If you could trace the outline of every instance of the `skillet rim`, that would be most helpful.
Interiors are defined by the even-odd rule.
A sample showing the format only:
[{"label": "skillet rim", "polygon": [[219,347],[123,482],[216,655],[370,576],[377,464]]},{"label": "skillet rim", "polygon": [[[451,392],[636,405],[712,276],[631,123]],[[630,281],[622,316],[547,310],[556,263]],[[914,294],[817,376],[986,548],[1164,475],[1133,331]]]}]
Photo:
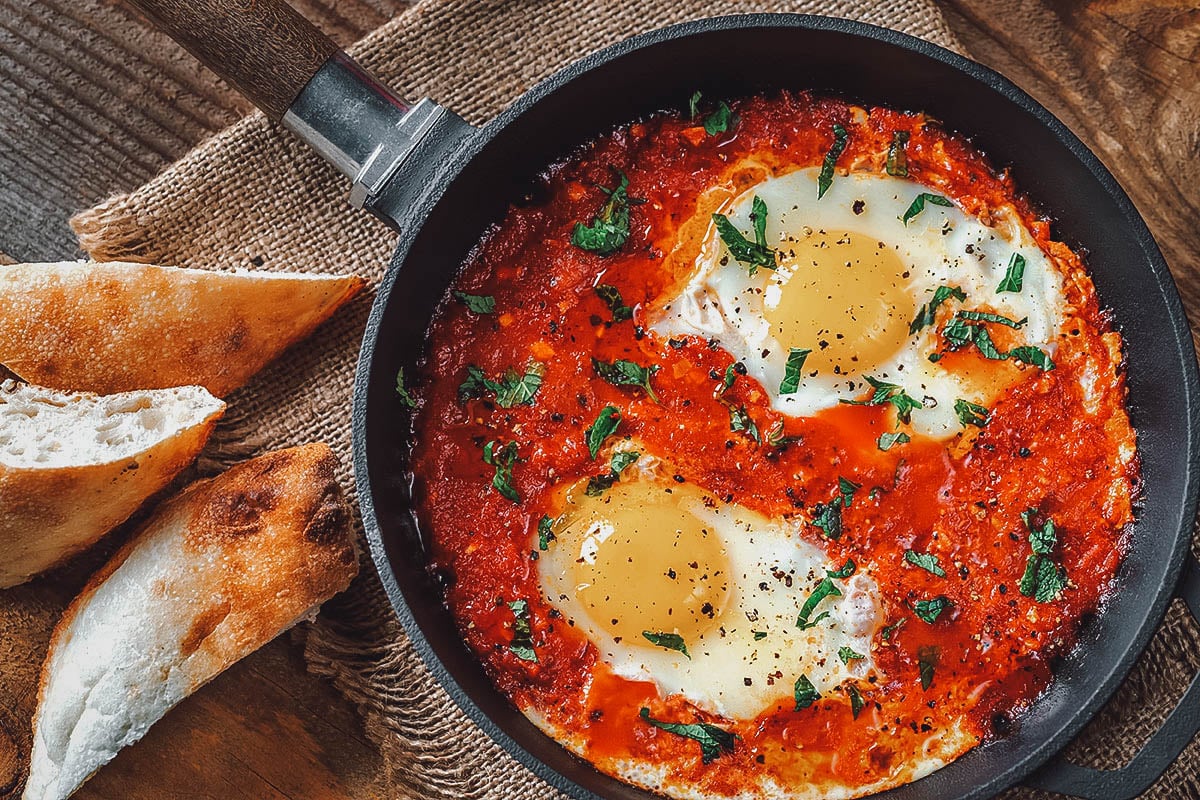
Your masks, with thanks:
[{"label": "skillet rim", "polygon": [[[1200,378],[1189,325],[1174,279],[1147,225],[1118,181],[1096,156],[1065,124],[1018,86],[990,68],[926,40],[880,26],[837,17],[798,14],[756,13],[702,18],[651,30],[603,48],[563,67],[528,90],[481,128],[470,127],[466,141],[446,158],[418,201],[397,220],[402,232],[371,309],[356,370],[353,404],[353,455],[358,501],[372,559],[396,616],[426,666],[459,707],[503,749],[544,780],[574,797],[601,800],[601,796],[583,787],[536,756],[482,710],[437,655],[411,611],[393,571],[375,511],[366,438],[367,401],[380,325],[402,266],[427,217],[462,171],[496,135],[541,101],[579,77],[629,53],[677,39],[715,31],[763,28],[795,28],[836,33],[878,41],[944,64],[1001,95],[1037,120],[1089,173],[1112,202],[1128,234],[1136,243],[1168,313],[1172,334],[1170,366],[1182,368],[1186,415],[1181,415],[1187,449],[1181,521],[1165,569],[1150,572],[1160,576],[1153,600],[1136,622],[1138,628],[1111,672],[1097,680],[1088,680],[1091,690],[1079,692],[1087,697],[1053,733],[1007,767],[976,783],[960,800],[988,797],[1015,784],[1048,762],[1073,739],[1115,693],[1156,632],[1173,597],[1189,548],[1200,488]],[[883,798],[920,780],[869,797]]]}]

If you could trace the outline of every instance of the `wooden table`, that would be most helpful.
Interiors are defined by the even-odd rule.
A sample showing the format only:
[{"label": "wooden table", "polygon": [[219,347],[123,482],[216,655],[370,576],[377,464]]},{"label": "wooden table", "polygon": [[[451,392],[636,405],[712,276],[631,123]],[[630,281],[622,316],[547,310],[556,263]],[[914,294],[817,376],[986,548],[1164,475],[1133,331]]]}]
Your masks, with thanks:
[{"label": "wooden table", "polygon": [[[21,261],[68,259],[79,255],[66,218],[111,194],[134,189],[200,140],[246,114],[249,105],[116,0],[0,0],[0,251]],[[1200,142],[1200,13],[1191,2],[1120,0],[938,0],[971,55],[1007,75],[1051,109],[1094,149],[1131,195],[1162,247],[1193,319],[1200,310]],[[297,647],[286,636],[248,658],[189,699],[94,778],[77,797],[129,800],[171,798],[358,798],[380,796],[384,767],[353,709],[329,685],[307,673]],[[407,5],[404,0],[291,0],[343,45],[352,41]],[[26,735],[35,698],[6,691],[5,675],[0,675],[0,800],[15,798],[24,771],[12,742]],[[0,617],[37,617],[77,590],[87,572],[85,566],[0,596]]]}]

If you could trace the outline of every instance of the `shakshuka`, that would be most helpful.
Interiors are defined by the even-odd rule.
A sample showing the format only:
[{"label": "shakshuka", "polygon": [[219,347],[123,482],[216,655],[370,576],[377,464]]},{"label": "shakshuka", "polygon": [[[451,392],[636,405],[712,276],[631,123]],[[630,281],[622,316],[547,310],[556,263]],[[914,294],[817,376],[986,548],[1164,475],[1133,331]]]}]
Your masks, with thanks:
[{"label": "shakshuka", "polygon": [[851,798],[914,781],[1006,730],[1051,682],[1053,658],[1072,647],[1082,620],[1101,606],[1126,547],[1140,473],[1127,409],[1120,342],[1078,254],[1053,238],[1052,226],[978,150],[928,117],[803,93],[724,101],[702,98],[611,131],[551,166],[476,246],[435,318],[421,375],[398,376],[398,400],[413,409],[417,513],[432,537],[432,560],[461,633],[498,687],[536,725],[597,768],[634,784],[677,798]]}]

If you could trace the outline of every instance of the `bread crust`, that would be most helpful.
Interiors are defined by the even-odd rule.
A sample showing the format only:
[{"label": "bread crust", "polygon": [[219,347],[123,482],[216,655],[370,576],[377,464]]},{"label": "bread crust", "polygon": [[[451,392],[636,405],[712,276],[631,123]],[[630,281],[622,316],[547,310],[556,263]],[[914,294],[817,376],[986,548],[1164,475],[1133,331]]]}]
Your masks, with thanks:
[{"label": "bread crust", "polygon": [[[326,600],[345,589],[359,570],[350,524],[350,510],[335,479],[336,459],[327,445],[319,443],[272,452],[235,466],[218,477],[194,483],[160,508],[87,584],[54,629],[40,679],[31,769],[23,800],[59,800],[68,796],[123,747],[136,741],[168,710],[218,674],[312,613]],[[106,650],[113,663],[97,663],[96,654]],[[111,713],[99,719],[89,713],[103,706]],[[97,642],[120,642],[112,648],[96,647]]]},{"label": "bread crust", "polygon": [[130,517],[146,500],[163,489],[198,456],[226,407],[210,397],[211,411],[146,448],[125,457],[93,463],[43,467],[18,467],[0,462],[0,582],[0,589],[20,584],[97,542],[107,533]]},{"label": "bread crust", "polygon": [[0,363],[27,381],[54,388],[102,394],[196,384],[221,398],[240,386],[287,347],[306,336],[365,286],[358,276],[314,276],[261,272],[222,272],[126,263],[65,262],[0,266]]}]

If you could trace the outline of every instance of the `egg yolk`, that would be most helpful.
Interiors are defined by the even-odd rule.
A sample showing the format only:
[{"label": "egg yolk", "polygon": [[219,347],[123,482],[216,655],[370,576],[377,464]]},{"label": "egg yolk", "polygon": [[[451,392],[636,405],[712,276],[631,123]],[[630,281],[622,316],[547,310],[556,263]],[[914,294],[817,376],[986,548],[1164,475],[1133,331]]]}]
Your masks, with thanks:
[{"label": "egg yolk", "polygon": [[599,497],[587,497],[581,492],[569,498],[562,525],[556,532],[556,547],[564,547],[577,556],[569,562],[563,583],[574,588],[577,600],[595,623],[621,643],[655,647],[642,633],[675,633],[692,643],[717,624],[730,596],[728,560],[719,537],[686,509],[687,504],[704,502],[705,495],[689,485],[667,486],[644,481],[618,483]]},{"label": "egg yolk", "polygon": [[843,375],[861,373],[898,353],[909,334],[908,328],[915,314],[906,268],[894,249],[870,235],[854,232],[821,230],[790,238],[779,244],[780,262],[764,292],[764,314],[773,334],[784,347],[810,349],[804,371]]}]

